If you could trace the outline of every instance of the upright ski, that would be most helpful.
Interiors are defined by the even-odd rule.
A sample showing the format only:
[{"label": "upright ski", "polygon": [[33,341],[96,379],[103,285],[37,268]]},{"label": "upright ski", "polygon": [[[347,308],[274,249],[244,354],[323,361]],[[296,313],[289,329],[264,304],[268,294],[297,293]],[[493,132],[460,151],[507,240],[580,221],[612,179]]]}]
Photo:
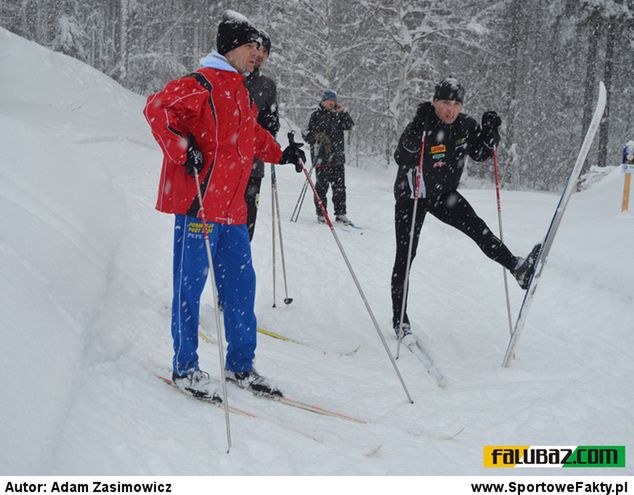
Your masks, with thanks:
[{"label": "upright ski", "polygon": [[539,281],[555,236],[570,198],[576,187],[579,175],[597,131],[606,106],[606,90],[604,84],[600,82],[598,99],[595,111],[573,168],[571,172],[545,237],[542,243],[542,248],[537,259],[534,272],[523,300],[514,329],[507,348],[502,365],[508,367],[525,323],[528,311]]}]

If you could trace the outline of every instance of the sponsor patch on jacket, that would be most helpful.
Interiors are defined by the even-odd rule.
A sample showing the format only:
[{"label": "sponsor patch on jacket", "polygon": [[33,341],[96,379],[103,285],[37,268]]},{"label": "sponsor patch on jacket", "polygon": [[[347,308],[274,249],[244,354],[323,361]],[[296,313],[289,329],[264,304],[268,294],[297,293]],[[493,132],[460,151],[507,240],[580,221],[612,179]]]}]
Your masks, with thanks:
[{"label": "sponsor patch on jacket", "polygon": [[431,150],[431,154],[445,153],[446,152],[446,148],[445,144],[439,144],[441,145],[432,146],[430,152]]},{"label": "sponsor patch on jacket", "polygon": [[433,154],[432,157],[435,160],[440,159],[445,157],[445,153],[436,153],[438,154]]}]

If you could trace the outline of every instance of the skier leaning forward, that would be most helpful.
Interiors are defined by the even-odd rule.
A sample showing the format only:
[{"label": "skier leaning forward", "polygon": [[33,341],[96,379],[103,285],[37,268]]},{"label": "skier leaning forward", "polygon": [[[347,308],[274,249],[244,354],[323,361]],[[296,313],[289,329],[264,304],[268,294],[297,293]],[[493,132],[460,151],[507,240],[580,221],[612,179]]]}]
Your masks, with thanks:
[{"label": "skier leaning forward", "polygon": [[244,84],[244,73],[252,71],[261,39],[258,31],[245,17],[232,11],[226,11],[218,28],[217,49],[201,60],[202,68],[188,76],[169,82],[163,90],[148,97],[145,114],[164,157],[156,209],[162,212],[175,214],[173,275],[172,332],[174,353],[173,362],[173,381],[179,388],[199,398],[221,400],[207,373],[199,369],[197,350],[200,299],[207,277],[208,263],[203,235],[194,169],[200,174],[203,203],[209,230],[216,283],[224,317],[225,334],[228,345],[226,359],[227,378],[256,393],[281,396],[280,391],[257,373],[253,367],[256,344],[255,279],[246,219],[245,191],[255,157],[271,163],[303,163],[305,156],[296,143],[282,151],[271,134],[257,124],[257,111]]},{"label": "skier leaning forward", "polygon": [[447,78],[436,86],[433,101],[419,104],[416,115],[403,132],[394,155],[398,168],[394,191],[396,201],[395,210],[396,253],[391,281],[393,325],[397,338],[404,338],[404,343],[415,342],[406,310],[404,314],[402,326],[400,321],[415,194],[417,170],[420,158],[423,130],[426,134],[422,173],[414,234],[412,242],[412,261],[415,256],[421,228],[427,212],[469,236],[487,256],[510,271],[523,289],[527,288],[540,246],[535,246],[527,258],[518,258],[495,236],[482,219],[478,217],[471,205],[457,190],[467,155],[477,161],[484,161],[492,156],[493,149],[499,142],[498,126],[502,123],[496,112],[488,111],[483,114],[481,127],[471,116],[461,113],[465,91],[455,78]]}]

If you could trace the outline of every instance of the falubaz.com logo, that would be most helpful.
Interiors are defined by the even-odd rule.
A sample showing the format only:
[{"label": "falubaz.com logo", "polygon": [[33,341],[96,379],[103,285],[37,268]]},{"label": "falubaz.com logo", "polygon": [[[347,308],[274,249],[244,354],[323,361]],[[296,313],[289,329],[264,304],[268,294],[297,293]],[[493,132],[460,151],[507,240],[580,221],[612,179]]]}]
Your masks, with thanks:
[{"label": "falubaz.com logo", "polygon": [[491,468],[619,468],[626,468],[625,457],[625,446],[484,446],[484,467]]}]

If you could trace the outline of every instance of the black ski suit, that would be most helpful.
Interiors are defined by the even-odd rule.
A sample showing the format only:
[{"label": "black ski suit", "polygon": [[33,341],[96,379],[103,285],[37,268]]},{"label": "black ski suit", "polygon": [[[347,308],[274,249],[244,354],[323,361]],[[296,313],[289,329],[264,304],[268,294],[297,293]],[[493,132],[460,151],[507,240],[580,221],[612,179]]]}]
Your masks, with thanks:
[{"label": "black ski suit", "polygon": [[[248,90],[259,111],[257,120],[260,125],[275,137],[280,128],[277,104],[277,93],[275,81],[261,74],[259,70],[256,70],[245,78],[244,83]],[[245,191],[245,199],[247,207],[247,226],[250,239],[253,239],[259,200],[259,194],[262,180],[264,176],[264,163],[258,160],[254,160],[252,172],[249,182]]]},{"label": "black ski suit", "polygon": [[[332,197],[335,216],[346,215],[345,158],[344,131],[352,128],[354,123],[347,111],[340,112],[329,110],[320,104],[317,110],[312,113],[306,131],[302,137],[311,145],[312,162],[315,166],[316,174],[316,190],[325,208],[327,208],[326,194],[330,185],[332,186]],[[315,199],[315,206],[318,217],[323,215]]]},{"label": "black ski suit", "polygon": [[[437,116],[431,103],[427,102],[420,105],[414,119],[406,128],[401,136],[394,155],[398,168],[394,191],[396,201],[395,212],[396,253],[391,282],[393,321],[394,328],[399,327],[405,276],[415,194],[417,168],[419,163],[423,130],[427,128],[425,148],[423,156],[423,168],[412,248],[412,262],[415,256],[421,229],[426,213],[430,213],[443,222],[456,228],[471,238],[488,257],[510,270],[514,269],[518,260],[477,215],[469,203],[457,190],[467,155],[477,161],[483,161],[492,156],[492,148],[488,146],[480,125],[471,117],[461,113],[452,125],[444,124]],[[406,310],[402,322],[410,323]],[[499,140],[498,130],[493,130],[495,139]]]}]

